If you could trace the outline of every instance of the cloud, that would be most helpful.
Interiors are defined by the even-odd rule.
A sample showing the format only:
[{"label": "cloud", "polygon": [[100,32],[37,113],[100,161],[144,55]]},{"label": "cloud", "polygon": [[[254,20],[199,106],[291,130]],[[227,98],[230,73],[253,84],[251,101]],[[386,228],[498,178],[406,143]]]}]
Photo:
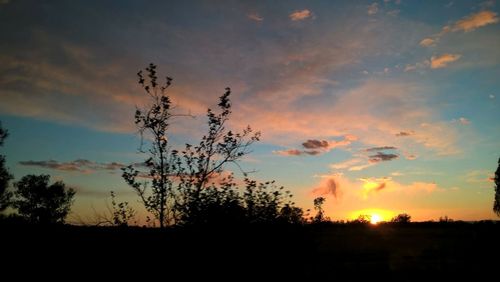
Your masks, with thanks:
[{"label": "cloud", "polygon": [[306,150],[291,149],[287,150],[273,151],[273,153],[284,156],[290,156],[313,155],[319,155],[328,152],[333,149],[337,147],[346,146],[350,144],[358,138],[354,135],[346,134],[342,140],[333,140],[329,141],[325,140],[310,139],[302,143],[302,147],[306,149]]},{"label": "cloud", "polygon": [[[484,170],[474,170],[467,172],[465,176],[465,181],[469,183],[489,183],[494,182],[494,174],[492,171]],[[481,185],[484,186],[486,185]]]},{"label": "cloud", "polygon": [[254,21],[260,22],[264,20],[263,16],[262,18],[258,13],[251,13],[247,15],[248,18]]},{"label": "cloud", "polygon": [[289,17],[292,21],[299,21],[304,20],[312,16],[312,12],[310,10],[306,9],[300,11],[296,11],[290,14]]},{"label": "cloud", "polygon": [[459,121],[459,123],[463,125],[467,125],[471,124],[470,120],[466,119],[468,118],[460,117],[458,121]]},{"label": "cloud", "polygon": [[497,17],[497,13],[490,11],[485,10],[465,17],[458,21],[452,26],[451,31],[460,31],[469,32],[474,30],[480,27],[499,22],[499,18]]},{"label": "cloud", "polygon": [[84,159],[78,159],[70,162],[59,162],[54,160],[42,161],[31,161],[33,160],[25,161],[20,161],[19,164],[25,166],[32,166],[55,170],[64,171],[86,173],[91,173],[98,170],[111,171],[117,170],[126,166],[120,163],[115,162],[105,163],[100,163],[94,162]]},{"label": "cloud", "polygon": [[372,3],[372,4],[368,6],[368,10],[367,11],[368,15],[373,15],[377,13],[379,8],[378,5],[378,3]]},{"label": "cloud", "polygon": [[384,161],[390,161],[398,158],[399,156],[396,154],[388,154],[381,152],[377,152],[377,154],[369,156],[369,162],[374,163],[376,163]]},{"label": "cloud", "polygon": [[419,44],[422,46],[426,47],[433,46],[435,44],[436,40],[431,38],[424,38]]},{"label": "cloud", "polygon": [[404,137],[413,135],[415,133],[412,131],[400,131],[400,132],[395,134],[396,137]]},{"label": "cloud", "polygon": [[488,10],[484,10],[479,12],[466,16],[451,25],[444,26],[440,32],[430,37],[423,39],[420,43],[420,45],[425,47],[434,46],[437,41],[446,34],[450,32],[458,32],[456,31],[470,32],[480,27],[499,22],[499,18],[497,17],[497,13]]},{"label": "cloud", "polygon": [[312,155],[318,155],[322,153],[320,151],[312,150],[304,150],[290,149],[288,150],[281,150],[273,151],[273,153],[278,155],[285,156],[293,156]]},{"label": "cloud", "polygon": [[430,67],[433,69],[442,68],[447,67],[448,64],[453,62],[456,61],[461,58],[461,55],[457,54],[442,54],[444,55],[436,56],[432,56],[431,59],[431,63]]},{"label": "cloud", "polygon": [[315,196],[332,196],[336,198],[339,197],[340,193],[340,188],[339,181],[335,178],[340,177],[335,175],[323,179],[320,184],[316,187],[312,189],[311,193]]},{"label": "cloud", "polygon": [[382,147],[374,147],[366,149],[364,150],[368,152],[374,151],[389,150],[396,150],[397,148],[393,146],[384,146]]},{"label": "cloud", "polygon": [[307,140],[306,142],[302,143],[302,146],[307,149],[321,149],[328,148],[329,146],[329,142],[325,140]]}]

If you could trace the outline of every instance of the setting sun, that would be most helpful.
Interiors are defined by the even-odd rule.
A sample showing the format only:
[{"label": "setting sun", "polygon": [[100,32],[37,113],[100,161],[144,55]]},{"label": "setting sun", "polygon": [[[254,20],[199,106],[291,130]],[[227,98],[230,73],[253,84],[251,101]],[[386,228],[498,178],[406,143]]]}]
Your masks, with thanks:
[{"label": "setting sun", "polygon": [[378,224],[382,219],[381,219],[380,215],[376,214],[372,214],[370,218],[370,223],[374,225]]},{"label": "setting sun", "polygon": [[352,213],[351,212],[350,218],[354,220],[358,219],[362,217],[366,216],[366,219],[369,220],[371,224],[377,224],[384,221],[390,221],[392,217],[396,214],[396,212],[388,210],[382,209],[365,209],[361,210],[358,210]]}]

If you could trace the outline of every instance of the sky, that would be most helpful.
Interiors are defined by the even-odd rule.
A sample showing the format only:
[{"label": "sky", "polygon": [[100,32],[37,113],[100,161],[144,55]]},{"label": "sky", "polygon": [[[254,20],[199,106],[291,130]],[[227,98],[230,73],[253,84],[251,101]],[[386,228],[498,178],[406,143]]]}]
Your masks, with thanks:
[{"label": "sky", "polygon": [[[231,87],[233,110],[230,126],[237,130],[250,125],[263,134],[261,140],[241,162],[242,168],[261,181],[274,180],[292,192],[297,206],[311,209],[314,197],[325,196],[325,213],[333,220],[353,219],[362,214],[379,214],[384,221],[400,213],[409,213],[415,221],[434,220],[444,216],[464,220],[494,219],[493,207],[494,185],[492,179],[500,153],[500,4],[495,1],[413,1],[407,0],[353,1],[51,1],[0,0],[0,120],[10,135],[1,151],[17,181],[25,174],[50,174],[53,180],[61,180],[78,191],[70,220],[91,220],[108,209],[110,190],[115,191],[119,200],[129,202],[144,216],[137,198],[121,177],[120,167],[146,158],[138,150],[140,142],[133,120],[134,108],[145,104],[148,98],[138,85],[136,73],[152,62],[157,65],[160,76],[170,76],[174,80],[169,92],[178,112],[194,114],[195,119],[178,119],[173,123],[169,136],[174,144],[196,141],[204,131],[206,107],[214,107],[226,87]],[[226,168],[238,174],[236,167]]]}]

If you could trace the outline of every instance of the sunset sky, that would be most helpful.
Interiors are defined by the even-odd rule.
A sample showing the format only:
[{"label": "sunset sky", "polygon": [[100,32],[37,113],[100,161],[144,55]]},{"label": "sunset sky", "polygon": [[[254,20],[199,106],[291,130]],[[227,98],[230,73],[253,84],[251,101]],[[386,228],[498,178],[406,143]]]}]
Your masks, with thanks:
[{"label": "sunset sky", "polygon": [[[144,105],[148,98],[137,83],[136,72],[151,62],[157,64],[160,75],[174,77],[170,93],[178,112],[195,114],[196,119],[180,118],[174,122],[169,137],[176,145],[194,141],[203,133],[206,108],[214,106],[226,87],[231,87],[233,104],[232,128],[240,129],[248,124],[262,132],[262,139],[240,165],[244,170],[255,171],[251,176],[262,181],[273,180],[293,192],[297,206],[310,209],[315,196],[326,196],[325,211],[332,219],[351,219],[360,214],[378,214],[385,220],[404,211],[415,220],[435,220],[442,216],[465,220],[495,219],[492,209],[494,192],[492,179],[500,152],[500,4],[493,1],[416,1],[402,0],[366,1],[50,1],[0,0],[0,120],[10,135],[0,153],[6,155],[7,165],[17,181],[25,174],[50,174],[53,180],[61,180],[78,190],[72,217],[92,218],[94,212],[104,210],[112,189],[121,201],[128,201],[142,211],[136,197],[121,177],[120,166],[145,159],[137,151],[140,141],[133,122],[135,105]],[[229,170],[239,173],[238,168],[229,166]]]}]

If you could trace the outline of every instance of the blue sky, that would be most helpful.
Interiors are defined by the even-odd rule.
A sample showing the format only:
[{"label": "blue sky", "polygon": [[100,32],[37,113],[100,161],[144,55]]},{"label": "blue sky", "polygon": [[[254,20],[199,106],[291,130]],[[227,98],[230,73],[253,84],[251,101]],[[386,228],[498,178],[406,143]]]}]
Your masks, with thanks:
[{"label": "blue sky", "polygon": [[293,192],[299,206],[310,209],[314,196],[327,196],[326,211],[333,220],[351,218],[374,209],[388,217],[406,211],[417,220],[436,219],[442,215],[468,220],[492,218],[493,184],[490,179],[500,156],[500,89],[500,41],[499,6],[495,1],[261,1],[106,1],[42,1],[0,0],[1,35],[0,52],[0,119],[11,135],[2,150],[16,179],[28,173],[50,173],[54,179],[63,180],[78,191],[74,215],[91,218],[93,210],[103,210],[110,190],[115,190],[120,198],[138,206],[137,200],[121,178],[116,164],[127,164],[144,158],[137,151],[140,140],[135,133],[133,114],[136,105],[143,105],[148,100],[136,82],[136,72],[151,62],[157,63],[160,74],[175,78],[170,94],[179,111],[195,114],[197,119],[179,119],[173,126],[169,138],[179,144],[195,140],[202,133],[206,108],[213,107],[226,86],[232,87],[234,111],[231,127],[242,128],[248,124],[263,133],[262,140],[242,163],[245,169],[258,171],[252,176],[262,180],[273,179]]}]

